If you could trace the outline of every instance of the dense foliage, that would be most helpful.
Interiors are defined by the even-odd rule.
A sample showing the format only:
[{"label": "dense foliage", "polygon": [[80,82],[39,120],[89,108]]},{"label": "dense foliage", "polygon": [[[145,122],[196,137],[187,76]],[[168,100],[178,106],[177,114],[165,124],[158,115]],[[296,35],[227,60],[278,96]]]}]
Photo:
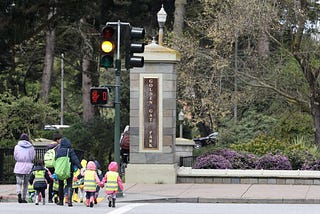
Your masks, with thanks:
[{"label": "dense foliage", "polygon": [[320,157],[317,147],[305,141],[301,138],[290,142],[286,142],[264,135],[262,135],[248,142],[229,145],[230,149],[222,148],[219,144],[209,147],[205,147],[193,153],[198,157],[193,168],[208,168],[208,166],[219,169],[223,169],[227,164],[215,164],[216,158],[211,158],[213,155],[225,158],[224,162],[229,162],[233,169],[283,169],[287,170],[292,169],[296,170],[298,169],[303,170],[307,169],[312,170],[317,170]]},{"label": "dense foliage", "polygon": [[[108,156],[112,149],[114,116],[113,109],[101,109],[90,106],[85,92],[90,86],[113,85],[115,81],[114,70],[99,69],[99,47],[101,25],[109,21],[121,20],[146,29],[145,43],[150,43],[153,37],[158,35],[158,24],[155,16],[163,4],[168,15],[165,27],[164,45],[181,52],[181,60],[177,65],[177,115],[181,108],[187,117],[184,123],[184,136],[188,138],[207,135],[214,131],[219,131],[220,147],[230,147],[240,153],[230,157],[222,151],[219,157],[213,156],[217,160],[227,158],[231,165],[242,168],[251,167],[251,160],[245,153],[254,154],[256,158],[267,154],[287,156],[293,169],[300,168],[307,160],[311,162],[317,159],[315,144],[320,144],[319,74],[320,60],[319,32],[316,24],[319,16],[320,6],[313,1],[271,1],[249,0],[213,1],[107,0],[55,1],[33,0],[27,1],[19,0],[11,1],[0,1],[0,147],[13,147],[21,132],[28,132],[32,138],[50,136],[42,130],[45,124],[60,124],[61,96],[64,101],[64,124],[71,125],[70,129],[64,130],[64,134],[69,137],[76,147],[90,150],[90,158],[97,158],[103,162],[107,160],[98,153],[99,148],[107,145],[104,156]],[[128,89],[129,71],[121,71],[121,129],[129,123],[130,94]],[[64,95],[60,94],[62,54],[64,54]],[[44,85],[44,73],[48,70],[51,75]],[[293,143],[297,138],[303,139],[303,143]],[[51,55],[52,61],[52,70],[48,64]],[[92,147],[83,146],[89,141]],[[183,15],[177,11],[182,6]],[[102,130],[108,130],[105,136]],[[182,19],[182,23],[175,22]]]}]

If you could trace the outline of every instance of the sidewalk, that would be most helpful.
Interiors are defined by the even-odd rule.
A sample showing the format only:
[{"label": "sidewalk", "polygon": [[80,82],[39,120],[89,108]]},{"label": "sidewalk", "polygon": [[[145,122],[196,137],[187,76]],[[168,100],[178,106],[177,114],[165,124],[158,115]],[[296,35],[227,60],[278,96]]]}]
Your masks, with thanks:
[{"label": "sidewalk", "polygon": [[[282,185],[260,184],[124,184],[125,190],[122,197],[118,197],[117,202],[151,202],[170,202],[175,203],[179,202],[194,203],[293,203],[300,204],[298,203],[320,204],[320,185]],[[15,185],[0,185],[0,202],[17,202],[17,198],[16,194]],[[100,193],[101,198],[105,196],[103,189]]]}]

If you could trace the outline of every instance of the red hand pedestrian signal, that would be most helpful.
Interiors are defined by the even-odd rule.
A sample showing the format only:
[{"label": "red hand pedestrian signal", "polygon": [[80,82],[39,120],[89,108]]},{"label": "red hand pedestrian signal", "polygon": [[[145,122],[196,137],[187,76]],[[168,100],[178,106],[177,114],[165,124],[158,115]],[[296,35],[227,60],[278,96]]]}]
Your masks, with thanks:
[{"label": "red hand pedestrian signal", "polygon": [[105,87],[92,87],[90,90],[90,100],[92,105],[104,105],[108,103],[109,93],[109,89]]}]

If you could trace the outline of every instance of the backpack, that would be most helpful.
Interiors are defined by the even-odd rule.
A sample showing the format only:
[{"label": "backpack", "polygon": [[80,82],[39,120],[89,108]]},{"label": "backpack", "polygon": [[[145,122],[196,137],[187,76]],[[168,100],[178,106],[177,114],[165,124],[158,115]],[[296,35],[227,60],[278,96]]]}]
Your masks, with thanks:
[{"label": "backpack", "polygon": [[122,140],[121,138],[120,146],[122,149],[129,150],[130,146],[130,140],[129,133],[125,133],[123,136]]},{"label": "backpack", "polygon": [[64,180],[70,177],[71,176],[70,173],[71,164],[69,156],[69,148],[67,151],[67,155],[65,156],[60,157],[56,159],[54,163],[55,173],[56,174],[58,179],[60,180]]},{"label": "backpack", "polygon": [[47,151],[46,152],[44,155],[44,161],[45,167],[49,167],[50,168],[54,167],[54,163],[56,154],[55,153],[55,149],[57,147],[55,147],[51,149],[50,149]]}]

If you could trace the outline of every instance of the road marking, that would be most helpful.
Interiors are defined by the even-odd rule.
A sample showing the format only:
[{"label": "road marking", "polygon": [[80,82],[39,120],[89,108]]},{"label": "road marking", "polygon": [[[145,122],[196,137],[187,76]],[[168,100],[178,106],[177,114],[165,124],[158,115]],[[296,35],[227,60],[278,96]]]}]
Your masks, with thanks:
[{"label": "road marking", "polygon": [[108,213],[110,214],[123,214],[130,211],[131,210],[137,207],[146,205],[146,203],[135,203],[137,204],[132,204],[126,205],[115,210],[111,212]]}]

